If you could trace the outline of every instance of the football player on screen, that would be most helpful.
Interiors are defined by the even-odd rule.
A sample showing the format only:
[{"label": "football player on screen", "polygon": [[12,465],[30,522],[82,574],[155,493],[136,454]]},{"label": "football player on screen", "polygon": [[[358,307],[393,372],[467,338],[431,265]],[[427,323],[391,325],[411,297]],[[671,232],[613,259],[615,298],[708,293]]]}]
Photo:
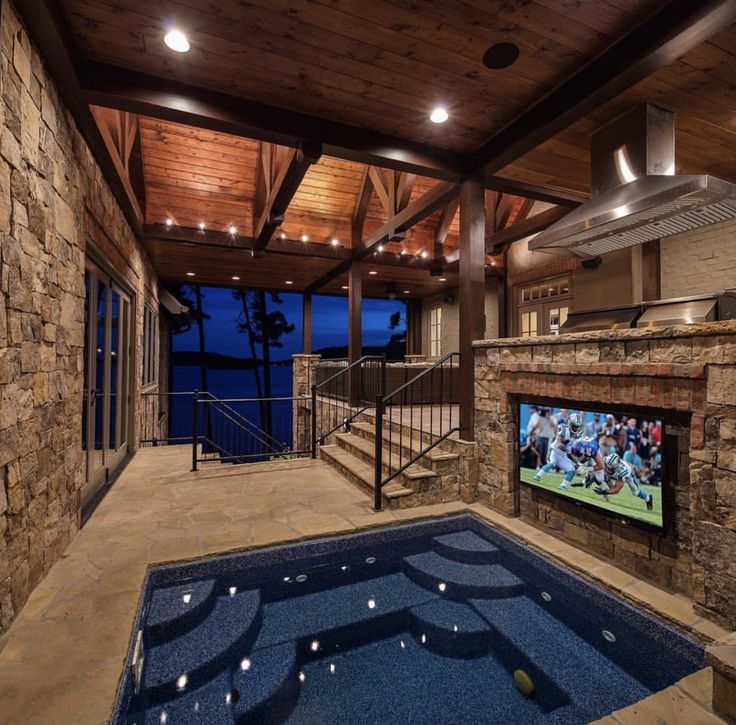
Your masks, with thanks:
[{"label": "football player on screen", "polygon": [[564,472],[564,479],[560,487],[564,491],[567,483],[571,482],[575,475],[578,467],[568,454],[573,442],[582,437],[583,427],[579,414],[574,413],[569,416],[569,420],[565,423],[561,423],[557,426],[555,439],[550,447],[548,461],[536,474],[533,478],[534,481],[540,481],[543,475],[552,471],[557,468]]},{"label": "football player on screen", "polygon": [[639,482],[633,467],[630,463],[623,461],[618,453],[611,453],[604,458],[604,466],[610,484],[606,485],[600,485],[595,488],[595,493],[603,496],[604,500],[608,502],[608,496],[616,494],[621,491],[625,482],[633,495],[640,498],[645,502],[647,510],[651,511],[653,507],[653,495],[646,492],[640,487]]},{"label": "football player on screen", "polygon": [[[605,485],[605,470],[603,457],[600,451],[598,440],[592,437],[582,437],[573,441],[569,447],[569,455],[575,465],[576,470],[579,467],[593,470],[592,474],[599,487]],[[559,488],[563,491],[567,489],[567,485],[572,479],[564,479]]]}]

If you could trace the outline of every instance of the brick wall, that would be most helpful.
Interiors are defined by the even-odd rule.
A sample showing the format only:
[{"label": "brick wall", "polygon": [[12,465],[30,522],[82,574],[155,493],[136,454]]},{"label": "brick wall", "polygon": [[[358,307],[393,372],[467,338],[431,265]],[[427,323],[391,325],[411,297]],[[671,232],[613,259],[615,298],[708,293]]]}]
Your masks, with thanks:
[{"label": "brick wall", "polygon": [[[88,149],[65,108],[11,2],[2,2],[0,52],[0,633],[7,628],[25,602],[30,591],[61,554],[79,527],[83,461],[81,434],[83,374],[83,314],[85,252],[91,244],[138,294],[136,341],[141,345],[143,297],[156,302],[157,284],[146,255],[135,240]],[[142,369],[141,355],[137,355],[134,396],[137,402]]]},{"label": "brick wall", "polygon": [[660,243],[661,255],[661,282],[663,299],[699,294],[718,293],[728,288],[736,288],[736,221],[729,221],[663,239]]},{"label": "brick wall", "polygon": [[[607,331],[542,338],[479,343],[476,349],[476,438],[480,452],[479,499],[510,515],[518,515],[579,545],[612,559],[617,565],[695,599],[699,611],[725,626],[736,627],[736,565],[733,553],[736,549],[736,322],[634,330]],[[620,524],[605,515],[579,507],[549,492],[520,484],[517,469],[517,402],[522,398],[567,401],[580,408],[605,409],[605,404],[649,408],[682,423],[688,432],[678,443],[678,474],[671,470],[669,512],[675,520],[665,536]]]}]

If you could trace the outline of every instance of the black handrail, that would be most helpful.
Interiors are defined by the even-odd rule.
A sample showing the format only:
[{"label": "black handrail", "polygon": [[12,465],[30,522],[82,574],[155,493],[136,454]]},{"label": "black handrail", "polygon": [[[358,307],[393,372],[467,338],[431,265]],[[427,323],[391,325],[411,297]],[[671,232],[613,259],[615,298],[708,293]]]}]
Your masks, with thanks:
[{"label": "black handrail", "polygon": [[[308,411],[306,407],[307,397],[239,398],[218,399],[210,393],[201,394],[196,391],[193,396],[192,421],[192,470],[196,471],[200,462],[208,461],[207,453],[216,453],[218,461],[241,463],[254,460],[271,460],[288,456],[306,455],[310,453],[306,422]],[[264,403],[270,404],[279,403],[288,407],[282,416],[274,416],[272,423],[281,430],[265,431],[250,420],[247,413],[243,414],[235,407],[239,404],[254,405]],[[208,429],[202,433],[200,420],[202,411],[209,423]],[[202,444],[201,455],[198,449]]]},{"label": "black handrail", "polygon": [[[382,507],[382,488],[418,461],[441,442],[460,429],[458,424],[453,426],[454,376],[445,372],[459,365],[460,354],[453,352],[438,360],[413,378],[386,395],[377,395],[375,403],[375,458],[374,481],[374,509],[379,512]],[[387,410],[392,405],[399,408],[398,424],[399,436],[397,456],[393,452],[394,439],[393,416],[389,413],[387,434],[388,442],[388,460],[384,462],[384,419]],[[414,408],[419,404],[419,428],[414,428]],[[406,402],[409,407],[409,425],[404,427],[404,408]],[[429,426],[425,427],[425,402],[429,399]],[[435,433],[435,410],[439,407],[439,431]],[[446,405],[449,414],[447,424],[442,420]],[[414,434],[418,437],[418,452],[414,452]],[[402,437],[408,428],[408,447]],[[434,389],[439,382],[439,395]],[[405,461],[404,450],[405,446],[408,451]],[[425,390],[425,385],[429,385],[429,391]],[[384,465],[388,471],[384,476]]]},{"label": "black handrail", "polygon": [[[312,385],[311,390],[312,407],[311,420],[311,453],[313,458],[317,458],[317,448],[332,434],[341,428],[348,429],[350,423],[372,405],[372,396],[384,393],[386,377],[386,356],[366,355],[342,368],[325,380]],[[350,405],[350,379],[356,372],[360,375],[358,388],[360,405],[354,408]],[[327,410],[329,416],[327,430],[318,430],[319,413],[318,402],[326,404],[320,407]],[[378,380],[374,379],[376,369],[378,373]]]}]

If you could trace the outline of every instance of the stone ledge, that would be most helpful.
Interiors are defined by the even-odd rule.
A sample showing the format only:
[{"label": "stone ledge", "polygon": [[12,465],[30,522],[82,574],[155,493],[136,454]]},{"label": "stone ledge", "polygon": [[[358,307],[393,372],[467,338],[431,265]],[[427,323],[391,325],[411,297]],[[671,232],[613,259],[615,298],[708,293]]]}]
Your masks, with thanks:
[{"label": "stone ledge", "polygon": [[530,372],[537,373],[578,375],[582,373],[589,375],[680,378],[685,379],[704,379],[706,366],[701,363],[694,364],[652,363],[643,364],[623,363],[568,363],[499,361],[496,369],[501,372]]},{"label": "stone ledge", "polygon": [[523,337],[479,340],[473,342],[473,348],[498,348],[524,346],[557,345],[581,342],[594,342],[663,339],[736,335],[736,320],[717,322],[690,324],[645,328],[628,328],[617,330],[608,330],[563,334],[556,336]]}]

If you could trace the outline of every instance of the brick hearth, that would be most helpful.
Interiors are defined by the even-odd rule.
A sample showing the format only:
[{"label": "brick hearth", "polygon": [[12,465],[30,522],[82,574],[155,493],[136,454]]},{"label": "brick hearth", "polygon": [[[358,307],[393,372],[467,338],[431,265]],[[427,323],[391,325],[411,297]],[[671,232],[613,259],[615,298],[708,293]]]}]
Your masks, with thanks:
[{"label": "brick hearth", "polygon": [[[480,449],[479,499],[508,515],[516,515],[614,560],[617,564],[662,585],[693,597],[702,613],[727,626],[736,627],[736,566],[732,554],[736,545],[736,321],[703,325],[583,333],[561,336],[477,342],[475,348],[476,434]],[[520,484],[517,469],[518,401],[565,401],[572,407],[605,410],[607,405],[653,410],[690,432],[680,440],[675,470],[669,470],[671,490],[665,505],[672,523],[664,535],[647,532],[538,489]]]}]

